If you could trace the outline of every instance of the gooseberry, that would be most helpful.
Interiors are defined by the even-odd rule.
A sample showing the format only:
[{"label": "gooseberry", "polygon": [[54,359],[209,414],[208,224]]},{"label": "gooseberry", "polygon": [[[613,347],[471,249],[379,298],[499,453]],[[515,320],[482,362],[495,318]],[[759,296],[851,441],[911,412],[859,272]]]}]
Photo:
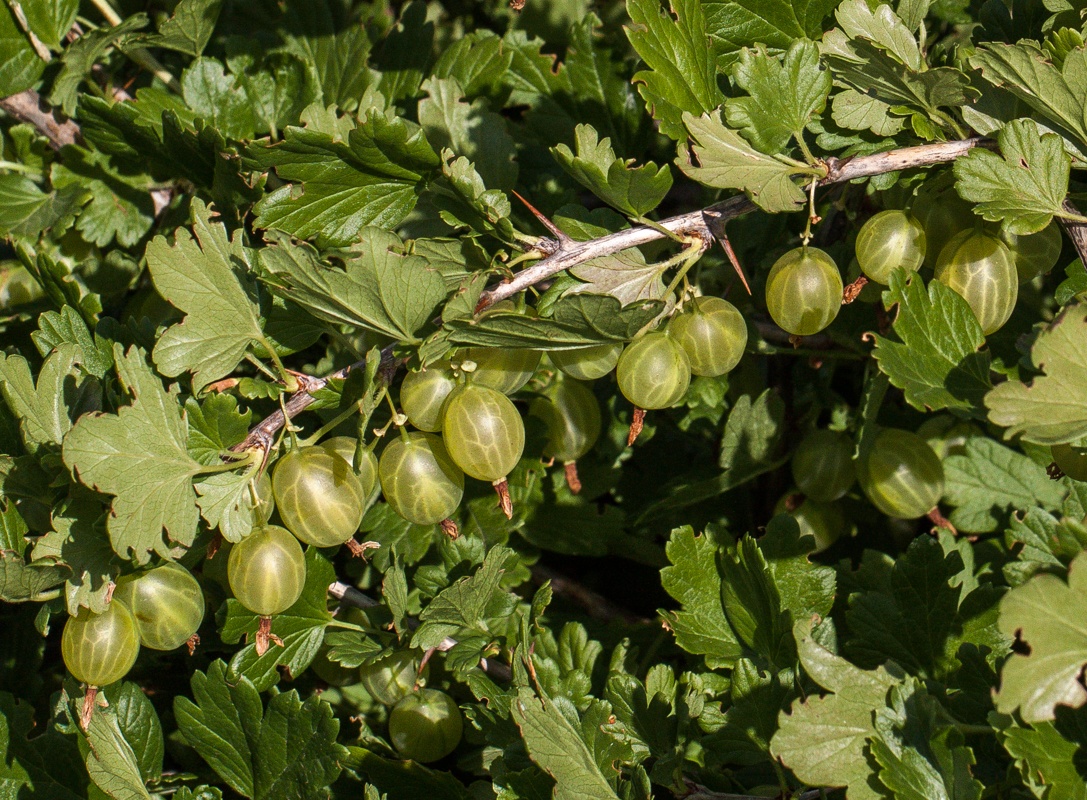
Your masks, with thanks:
[{"label": "gooseberry", "polygon": [[956,235],[945,246],[936,264],[935,278],[962,296],[971,307],[985,335],[991,334],[1003,326],[1011,316],[1018,296],[1018,276],[1011,251],[998,239],[980,230],[966,230]]},{"label": "gooseberry", "polygon": [[266,525],[257,529],[232,547],[228,560],[227,572],[230,588],[236,599],[252,613],[266,617],[285,611],[297,601],[303,591],[306,575],[305,558],[299,541],[287,529],[274,525]]},{"label": "gooseberry", "polygon": [[454,462],[467,474],[475,478],[495,482],[504,479],[516,465],[522,455],[525,437],[522,419],[513,403],[503,394],[492,388],[475,384],[474,382],[459,387],[450,394],[445,407],[444,436],[447,449]]},{"label": "gooseberry", "polygon": [[665,331],[656,331],[644,334],[629,344],[620,356],[617,366],[617,377],[620,390],[626,399],[638,408],[651,410],[671,407],[681,400],[686,393],[690,383],[691,373],[690,361],[683,348]]},{"label": "gooseberry", "polygon": [[723,375],[730,371],[739,363],[747,343],[748,333],[744,319],[736,307],[727,301],[717,297],[704,296],[695,298],[688,305],[684,312],[672,318],[668,326],[669,333],[683,349],[688,357],[693,375],[711,377]]},{"label": "gooseberry", "polygon": [[382,704],[391,706],[396,704],[406,696],[412,693],[418,681],[424,681],[429,673],[429,665],[423,668],[422,674],[419,673],[420,658],[410,650],[399,650],[359,668],[359,674],[362,685],[373,698]]},{"label": "gooseberry", "polygon": [[812,247],[798,247],[784,254],[773,265],[767,278],[765,296],[768,311],[776,324],[790,334],[801,336],[812,335],[826,328],[836,317],[841,307],[843,286],[840,274],[833,259],[820,249]]},{"label": "gooseberry", "polygon": [[68,618],[65,624],[61,641],[63,661],[68,670],[77,681],[93,686],[105,686],[123,678],[132,668],[139,653],[140,643],[137,621],[122,601],[111,601],[102,613],[96,614],[85,608],[80,608],[77,614]]},{"label": "gooseberry", "polygon": [[911,519],[923,516],[936,506],[944,492],[944,472],[939,458],[929,445],[918,435],[901,429],[884,429],[878,433],[859,471],[861,488],[872,503],[882,512],[893,518]]},{"label": "gooseberry", "polygon": [[420,430],[430,432],[439,432],[442,427],[442,410],[445,400],[458,383],[447,361],[443,362],[418,371],[408,373],[401,384],[399,397],[401,406],[411,424]]},{"label": "gooseberry", "polygon": [[568,376],[578,380],[590,381],[598,379],[608,374],[614,369],[623,350],[621,342],[604,344],[568,350],[550,351],[549,356],[553,364]]},{"label": "gooseberry", "polygon": [[408,521],[420,525],[429,525],[441,522],[455,513],[463,495],[464,475],[460,467],[452,460],[441,438],[433,434],[416,432],[403,432],[387,444],[379,459],[379,474],[384,497],[396,513]]},{"label": "gooseberry", "polygon": [[796,485],[803,494],[816,501],[827,502],[837,500],[845,494],[855,481],[852,440],[844,433],[828,430],[815,430],[803,439],[792,456],[791,470]]},{"label": "gooseberry", "polygon": [[311,446],[292,451],[280,459],[273,471],[273,487],[279,514],[285,526],[303,542],[320,547],[328,547],[340,545],[355,534],[362,520],[369,494],[347,461],[339,455],[319,446]]},{"label": "gooseberry", "polygon": [[926,257],[926,241],[924,229],[919,221],[911,215],[901,210],[885,210],[867,220],[858,233],[855,246],[857,260],[863,274],[873,281],[885,285],[889,283],[891,272],[900,267],[910,272],[917,272]]},{"label": "gooseberry", "polygon": [[488,387],[506,395],[514,393],[527,384],[538,367],[542,356],[542,351],[519,348],[470,348],[460,352],[457,357],[461,363],[469,359],[476,365],[472,375],[474,385]]},{"label": "gooseberry", "polygon": [[154,650],[172,650],[187,642],[197,631],[204,617],[205,603],[201,586],[190,572],[174,562],[119,579],[113,597],[122,601],[135,617],[141,644]]},{"label": "gooseberry", "polygon": [[396,704],[389,716],[389,736],[394,746],[403,757],[423,763],[437,761],[453,752],[461,740],[463,728],[461,712],[451,697],[443,692],[432,689],[421,689],[405,697]]}]

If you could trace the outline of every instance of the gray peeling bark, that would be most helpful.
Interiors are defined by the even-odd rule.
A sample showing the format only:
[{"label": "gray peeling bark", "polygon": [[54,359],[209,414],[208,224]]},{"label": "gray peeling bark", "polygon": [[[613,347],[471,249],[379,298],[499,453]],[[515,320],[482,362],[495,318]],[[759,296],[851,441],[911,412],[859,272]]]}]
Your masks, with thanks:
[{"label": "gray peeling bark", "polygon": [[29,89],[0,100],[0,109],[21,121],[31,124],[47,137],[53,149],[58,150],[67,145],[76,143],[81,140],[80,130],[77,124],[64,116],[56,109],[47,104],[36,91]]}]

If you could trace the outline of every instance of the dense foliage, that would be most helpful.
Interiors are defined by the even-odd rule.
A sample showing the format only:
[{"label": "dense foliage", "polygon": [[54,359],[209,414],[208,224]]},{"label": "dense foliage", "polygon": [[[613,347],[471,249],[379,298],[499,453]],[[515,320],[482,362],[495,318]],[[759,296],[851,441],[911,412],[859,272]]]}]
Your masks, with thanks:
[{"label": "dense foliage", "polygon": [[1081,4],[1049,0],[679,0],[592,4],[585,0],[356,0],[5,0],[0,18],[0,796],[16,798],[542,798],[610,800],[658,797],[1087,798],[1087,270],[1087,220],[1076,208],[1087,158],[1087,60]]}]

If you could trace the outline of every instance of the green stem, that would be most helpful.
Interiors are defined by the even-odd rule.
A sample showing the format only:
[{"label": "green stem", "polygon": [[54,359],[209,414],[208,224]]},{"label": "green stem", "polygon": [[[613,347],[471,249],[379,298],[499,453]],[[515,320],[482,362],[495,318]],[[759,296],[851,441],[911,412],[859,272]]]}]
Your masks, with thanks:
[{"label": "green stem", "polygon": [[279,378],[290,392],[296,391],[300,388],[298,380],[293,376],[288,373],[283,363],[270,342],[263,335],[257,340],[263,346],[279,372]]},{"label": "green stem", "polygon": [[818,161],[813,154],[806,143],[803,133],[803,129],[794,132],[793,135],[799,147],[803,153],[808,164],[809,165],[813,166],[818,163]]},{"label": "green stem", "polygon": [[299,441],[300,446],[308,446],[316,443],[325,435],[344,421],[360,411],[359,404],[356,403],[342,412],[338,414],[331,420],[321,427],[314,433],[310,436]]},{"label": "green stem", "polygon": [[[131,59],[154,74],[158,79],[164,83],[173,91],[179,94],[182,92],[182,87],[176,78],[153,56],[145,50],[133,50],[126,53]],[[122,19],[107,0],[91,0],[92,3],[109,23],[113,27],[121,24]]]},{"label": "green stem", "polygon": [[278,376],[251,353],[245,353],[245,359],[254,366],[266,377],[273,381],[278,382],[279,378]]},{"label": "green stem", "polygon": [[666,298],[673,292],[689,270],[701,257],[703,250],[701,244],[693,244],[685,248],[682,252],[665,263],[665,269],[675,264],[683,264],[666,289],[663,296]]},{"label": "green stem", "polygon": [[643,216],[636,216],[631,219],[640,224],[649,227],[661,233],[665,236],[677,242],[683,243],[684,239],[678,234],[672,231],[658,223]]}]

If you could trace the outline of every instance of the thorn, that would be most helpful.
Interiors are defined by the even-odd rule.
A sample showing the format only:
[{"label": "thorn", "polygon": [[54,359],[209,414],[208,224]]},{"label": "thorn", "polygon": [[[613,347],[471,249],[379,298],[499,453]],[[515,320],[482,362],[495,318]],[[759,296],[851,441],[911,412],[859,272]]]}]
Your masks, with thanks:
[{"label": "thorn", "polygon": [[503,478],[498,481],[494,481],[493,485],[499,497],[499,506],[508,519],[512,519],[513,510],[513,506],[509,491],[507,478]]},{"label": "thorn", "polygon": [[452,519],[446,518],[439,523],[442,532],[452,540],[459,538],[459,529],[456,523]]},{"label": "thorn", "polygon": [[863,289],[869,282],[868,278],[862,275],[844,288],[842,303],[843,305],[850,304],[855,301]]},{"label": "thorn", "polygon": [[751,288],[741,265],[731,245],[729,238],[722,231],[722,235],[718,240],[721,244],[729,260],[744,286],[749,296],[752,295]]},{"label": "thorn", "polygon": [[643,429],[646,410],[641,408],[635,407],[632,418],[628,434],[627,443],[627,447],[631,446],[641,433]]},{"label": "thorn", "polygon": [[573,241],[566,233],[557,227],[554,223],[531,204],[523,197],[515,191],[511,191],[527,208],[552,234],[562,244],[572,243]]},{"label": "thorn", "polygon": [[580,493],[582,486],[578,474],[576,461],[564,462],[564,467],[566,482],[571,492],[575,494]]}]

